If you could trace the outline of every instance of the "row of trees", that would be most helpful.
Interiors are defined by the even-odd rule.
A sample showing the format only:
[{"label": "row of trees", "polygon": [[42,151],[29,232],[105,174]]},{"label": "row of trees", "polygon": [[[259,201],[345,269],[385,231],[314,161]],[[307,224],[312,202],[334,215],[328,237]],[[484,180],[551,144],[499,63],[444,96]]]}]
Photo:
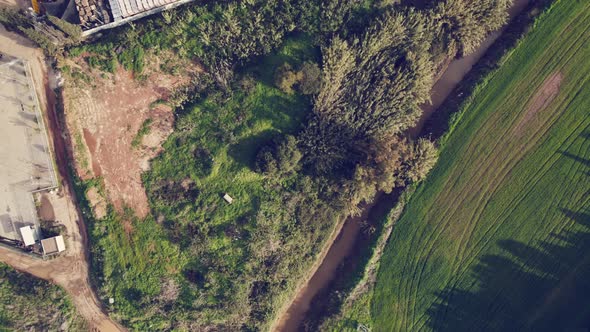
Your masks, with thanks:
[{"label": "row of trees", "polygon": [[[428,101],[435,76],[447,59],[472,52],[487,35],[505,22],[510,1],[484,1],[476,3],[449,0],[435,2],[421,10],[410,7],[390,7],[372,21],[361,35],[337,36],[322,49],[323,61],[322,87],[314,102],[313,114],[309,123],[300,137],[305,167],[316,175],[332,177],[337,174],[337,181],[345,179],[343,187],[357,189],[349,192],[353,205],[369,199],[378,191],[390,191],[395,185],[420,180],[432,166],[436,156],[433,145],[423,140],[413,143],[405,141],[397,136],[414,125],[421,114],[420,106]],[[390,156],[388,161],[383,163],[383,156]]]}]

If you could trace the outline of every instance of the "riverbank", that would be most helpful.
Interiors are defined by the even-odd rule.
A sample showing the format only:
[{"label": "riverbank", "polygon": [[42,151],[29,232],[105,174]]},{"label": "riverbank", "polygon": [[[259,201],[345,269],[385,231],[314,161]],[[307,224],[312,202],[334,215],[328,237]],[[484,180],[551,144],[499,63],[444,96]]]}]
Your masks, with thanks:
[{"label": "riverbank", "polygon": [[[494,33],[471,55],[451,62],[432,90],[432,104],[423,106],[423,116],[415,127],[407,133],[411,138],[426,137],[437,139],[445,133],[451,115],[485,77],[490,72],[499,66],[504,55],[510,51],[528,30],[536,15],[545,4],[535,2],[531,4],[527,1],[517,1],[510,10],[511,21],[500,31]],[[319,290],[315,295],[307,291],[299,293],[294,305],[299,306],[307,301],[311,303],[307,308],[289,309],[293,311],[307,311],[299,317],[306,317],[300,321],[290,320],[292,329],[316,330],[327,316],[337,316],[352,289],[363,279],[367,265],[371,258],[379,236],[387,219],[388,212],[397,204],[398,200],[387,195],[376,200],[375,206],[386,212],[374,215],[363,228],[374,230],[367,232],[361,232],[360,227],[352,241],[351,250],[346,253],[338,252],[338,256],[345,258],[340,260],[334,259],[328,254],[316,274],[323,277],[310,279],[316,283],[312,287]],[[333,246],[339,248],[344,237],[336,240]],[[344,234],[350,226],[347,222],[342,231]],[[318,286],[322,281],[324,286]],[[333,271],[326,274],[326,270]],[[334,265],[339,267],[333,270]],[[365,302],[364,308],[368,310]],[[310,295],[313,299],[309,300]]]},{"label": "riverbank", "polygon": [[502,65],[488,75],[460,108],[449,130],[440,141],[440,158],[436,166],[408,203],[384,252],[370,305],[370,327],[375,331],[404,331],[421,330],[444,331],[565,331],[588,326],[588,304],[584,290],[589,287],[583,271],[588,271],[588,192],[590,184],[587,180],[588,138],[590,119],[587,109],[590,63],[587,56],[590,37],[590,2],[557,1],[536,20],[533,27],[501,61]]}]

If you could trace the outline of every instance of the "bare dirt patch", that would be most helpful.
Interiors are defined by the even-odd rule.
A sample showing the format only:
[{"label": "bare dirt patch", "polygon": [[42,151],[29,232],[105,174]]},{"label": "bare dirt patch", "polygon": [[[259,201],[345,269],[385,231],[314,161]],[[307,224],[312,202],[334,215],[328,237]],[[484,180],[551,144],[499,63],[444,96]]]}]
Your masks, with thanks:
[{"label": "bare dirt patch", "polygon": [[[126,207],[132,208],[139,217],[145,217],[149,211],[148,201],[141,180],[141,173],[149,169],[149,161],[160,152],[162,143],[172,131],[174,118],[171,107],[159,102],[168,100],[175,89],[188,84],[192,75],[201,71],[197,64],[188,63],[181,75],[170,75],[155,71],[146,73],[145,78],[139,82],[131,73],[120,68],[111,76],[91,69],[80,61],[67,64],[91,76],[87,83],[80,80],[68,79],[64,90],[65,110],[67,124],[75,150],[87,150],[90,156],[85,163],[83,158],[76,158],[76,170],[83,179],[101,176],[104,181],[107,198],[120,213]],[[146,119],[151,119],[149,132],[134,145],[133,142]],[[75,151],[74,155],[82,155],[85,151]],[[100,204],[91,200],[91,204],[95,206]],[[80,142],[86,146],[80,148]],[[154,68],[153,64],[148,67]]]},{"label": "bare dirt patch", "polygon": [[545,79],[545,80],[539,89],[529,103],[525,112],[517,124],[514,128],[513,133],[517,135],[521,135],[524,128],[528,123],[536,117],[538,113],[547,107],[553,100],[557,96],[563,77],[562,73],[558,72],[555,72]]},{"label": "bare dirt patch", "polygon": [[83,133],[84,141],[86,144],[90,153],[92,171],[94,175],[98,177],[102,175],[102,172],[99,164],[97,160],[93,156],[95,155],[96,151],[96,140],[87,128],[83,128]]},{"label": "bare dirt patch", "polygon": [[43,194],[45,195],[41,195],[39,210],[39,217],[44,221],[54,221],[56,220],[55,213],[54,209],[47,195]]},{"label": "bare dirt patch", "polygon": [[96,218],[100,219],[105,217],[107,212],[107,203],[104,197],[101,195],[96,187],[91,187],[86,193],[87,198],[91,203],[91,207],[94,214]]}]

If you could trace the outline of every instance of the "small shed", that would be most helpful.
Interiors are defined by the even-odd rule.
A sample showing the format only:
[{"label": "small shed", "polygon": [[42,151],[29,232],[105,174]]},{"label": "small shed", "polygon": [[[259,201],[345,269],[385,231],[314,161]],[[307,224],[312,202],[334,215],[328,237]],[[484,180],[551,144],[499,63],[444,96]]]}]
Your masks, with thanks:
[{"label": "small shed", "polygon": [[57,236],[41,240],[41,242],[43,249],[44,255],[56,254],[65,250],[65,244],[63,238],[64,237],[60,235],[58,236]]},{"label": "small shed", "polygon": [[230,204],[232,204],[233,200],[233,199],[230,195],[229,196],[226,192],[223,197],[225,201],[229,203]]},{"label": "small shed", "polygon": [[21,227],[20,230],[21,236],[25,245],[25,246],[29,246],[35,244],[36,240],[35,241],[36,235],[35,229],[32,226],[28,225],[30,226]]}]

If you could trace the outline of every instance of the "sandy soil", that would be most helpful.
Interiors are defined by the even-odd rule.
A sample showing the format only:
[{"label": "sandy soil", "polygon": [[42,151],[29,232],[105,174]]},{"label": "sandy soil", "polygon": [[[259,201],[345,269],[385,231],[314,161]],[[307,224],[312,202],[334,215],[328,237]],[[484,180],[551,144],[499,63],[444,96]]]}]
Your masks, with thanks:
[{"label": "sandy soil", "polygon": [[525,126],[536,117],[537,114],[548,106],[558,94],[561,83],[563,79],[563,75],[559,72],[555,72],[546,79],[532,98],[527,107],[526,111],[514,128],[513,133],[517,135],[521,134]]},{"label": "sandy soil", "polygon": [[60,195],[44,194],[39,200],[44,203],[41,211],[45,217],[53,217],[64,225],[67,233],[66,240],[67,250],[64,255],[52,260],[44,261],[32,258],[15,251],[0,247],[0,261],[10,265],[19,270],[50,281],[62,286],[70,295],[79,312],[88,322],[89,326],[92,330],[107,331],[123,331],[123,328],[107,317],[89,283],[86,228],[80,216],[70,189],[70,183],[65,174],[67,174],[67,161],[61,135],[53,135],[60,132],[55,119],[55,97],[48,85],[46,66],[42,52],[26,39],[16,34],[7,31],[0,25],[0,52],[28,60],[31,67],[34,82],[45,119],[48,124],[52,147],[61,177],[62,187]]},{"label": "sandy soil", "polygon": [[[75,147],[76,167],[79,175],[84,179],[102,176],[104,181],[108,199],[118,211],[122,211],[124,207],[129,207],[140,217],[145,217],[149,212],[147,197],[141,181],[141,173],[149,169],[149,161],[160,152],[162,143],[173,130],[173,114],[170,107],[162,104],[154,105],[156,101],[168,99],[173,90],[189,82],[188,74],[173,76],[154,72],[149,74],[144,83],[138,83],[133,77],[131,73],[119,68],[115,74],[105,78],[96,71],[92,71],[81,61],[77,61],[79,69],[91,75],[91,85],[78,81],[67,83],[64,91],[65,109],[68,128]],[[143,138],[138,146],[133,147],[132,143],[143,123],[148,118],[152,120],[149,133]],[[194,73],[200,69],[194,64],[187,72]],[[95,207],[101,203],[91,200]],[[80,146],[78,142],[82,142],[84,146]]]}]

